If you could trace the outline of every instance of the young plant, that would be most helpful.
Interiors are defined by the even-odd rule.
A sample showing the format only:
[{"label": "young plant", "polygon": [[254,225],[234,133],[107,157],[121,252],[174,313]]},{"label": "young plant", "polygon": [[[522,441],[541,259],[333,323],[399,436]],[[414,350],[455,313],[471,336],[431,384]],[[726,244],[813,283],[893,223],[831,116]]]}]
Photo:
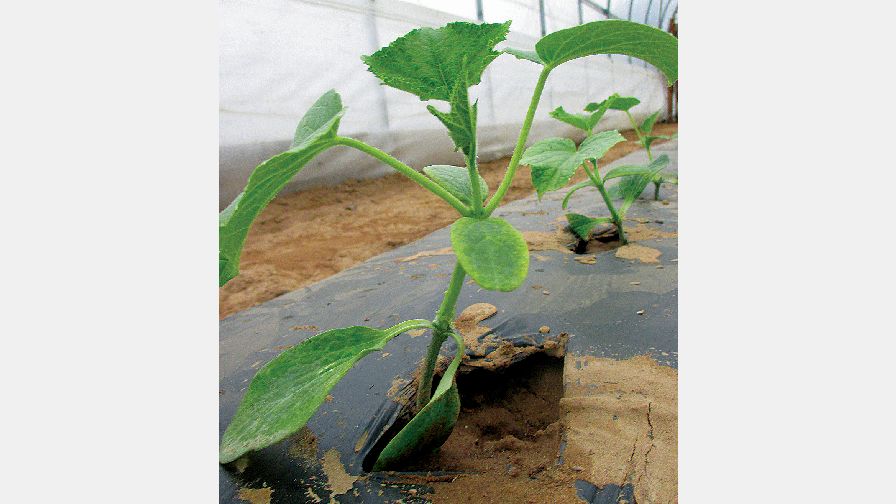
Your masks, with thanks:
[{"label": "young plant", "polygon": [[[623,97],[616,94],[599,103],[590,103],[586,106],[585,111],[616,110],[625,112],[638,138],[638,141],[647,152],[649,163],[654,161],[651,149],[652,143],[657,140],[674,138],[674,135],[652,135],[653,128],[661,112],[657,111],[644,119],[640,125],[636,122],[629,110],[641,102],[635,97]],[[661,184],[666,183],[678,184],[677,176],[661,173],[655,175],[652,181],[654,185],[654,199],[658,201]]]},{"label": "young plant", "polygon": [[[485,181],[479,176],[476,154],[477,101],[470,102],[468,88],[479,83],[484,70],[500,53],[493,48],[506,37],[510,23],[494,24],[451,23],[443,27],[415,29],[374,54],[362,58],[370,70],[385,84],[418,96],[422,101],[435,100],[449,104],[448,112],[429,104],[427,108],[446,128],[457,149],[464,154],[465,166],[427,166],[422,174],[381,150],[336,132],[345,110],[336,91],[325,92],[299,122],[291,148],[262,163],[253,172],[244,191],[219,215],[219,285],[224,284],[238,274],[240,253],[251,223],[292,177],[319,153],[334,147],[352,147],[383,162],[435,194],[458,211],[459,219],[451,226],[450,239],[457,261],[441,304],[432,321],[421,319],[405,321],[385,329],[355,326],[325,331],[280,354],[257,372],[221,441],[220,463],[228,463],[253,450],[272,445],[301,429],[321,404],[332,387],[366,354],[383,348],[389,340],[411,329],[431,329],[432,335],[418,385],[416,415],[381,451],[373,470],[390,468],[407,458],[439,447],[452,431],[461,407],[454,376],[464,354],[464,341],[452,327],[456,302],[467,274],[484,289],[510,292],[524,283],[530,258],[524,238],[505,220],[491,216],[506,193],[518,167],[534,115],[550,72],[561,64],[580,57],[599,54],[624,54],[644,59],[663,71],[670,85],[677,79],[677,40],[669,34],[641,24],[614,20],[590,23],[549,34],[536,43],[535,51],[506,50],[513,55],[543,65],[504,179],[490,199]],[[454,338],[458,349],[434,393],[430,394],[436,361],[446,338]]]}]

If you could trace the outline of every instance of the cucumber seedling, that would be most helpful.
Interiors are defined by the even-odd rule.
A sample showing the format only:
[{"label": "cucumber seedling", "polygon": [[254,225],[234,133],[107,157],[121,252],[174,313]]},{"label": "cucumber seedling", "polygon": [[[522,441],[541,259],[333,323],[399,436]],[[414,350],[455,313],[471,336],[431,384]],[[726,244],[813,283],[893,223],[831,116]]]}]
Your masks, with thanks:
[{"label": "cucumber seedling", "polygon": [[[638,141],[647,153],[649,162],[653,162],[654,158],[651,151],[651,145],[657,140],[673,139],[675,135],[652,135],[653,128],[661,112],[657,111],[645,118],[639,125],[631,114],[630,109],[639,104],[640,100],[634,97],[622,97],[615,94],[600,103],[590,103],[585,107],[585,111],[616,110],[625,112],[638,138]],[[652,180],[654,187],[654,199],[659,200],[660,185],[664,183],[678,184],[678,180],[675,175],[659,172]]]},{"label": "cucumber seedling", "polygon": [[[429,166],[419,172],[385,152],[356,139],[338,134],[339,123],[346,110],[338,93],[331,90],[319,98],[300,121],[290,148],[260,164],[252,173],[244,190],[219,216],[219,285],[223,285],[239,273],[240,253],[252,222],[292,177],[301,171],[314,157],[330,148],[352,148],[371,156],[397,170],[456,209],[460,216],[450,229],[450,240],[457,262],[442,301],[432,321],[422,319],[408,320],[384,329],[360,326],[332,329],[316,335],[283,352],[259,369],[222,437],[219,459],[223,464],[280,441],[301,429],[324,401],[331,388],[366,354],[383,348],[393,338],[411,329],[429,329],[432,336],[418,383],[416,414],[381,451],[372,469],[379,470],[397,466],[403,460],[439,447],[452,431],[461,406],[454,376],[464,354],[464,342],[452,326],[457,300],[467,274],[485,290],[513,291],[526,279],[529,262],[528,248],[520,232],[505,220],[491,216],[507,192],[518,166],[539,101],[550,73],[561,64],[585,56],[601,54],[625,54],[648,61],[664,73],[670,86],[677,79],[677,39],[663,31],[628,21],[609,20],[584,24],[550,34],[537,41],[534,51],[510,49],[505,52],[542,66],[510,161],[500,185],[492,195],[478,171],[476,151],[477,101],[470,102],[469,88],[479,83],[486,67],[501,54],[494,47],[506,37],[511,22],[496,24],[451,23],[441,27],[415,29],[362,60],[384,84],[416,95],[423,101],[447,102],[448,112],[430,104],[427,108],[448,130],[448,135],[465,159],[465,166]],[[457,344],[456,354],[431,394],[434,369],[442,345],[450,336]]]},{"label": "cucumber seedling", "polygon": [[[612,223],[616,228],[620,243],[628,244],[623,221],[630,206],[644,190],[649,182],[655,180],[669,161],[668,156],[664,155],[644,166],[623,166],[615,168],[601,177],[598,167],[598,161],[612,147],[625,139],[616,129],[593,134],[593,129],[608,110],[627,110],[639,102],[636,98],[614,95],[599,103],[592,103],[585,107],[586,114],[569,113],[561,106],[550,113],[551,117],[583,130],[587,136],[578,148],[570,138],[549,138],[538,142],[525,150],[522,163],[530,165],[532,182],[540,199],[544,193],[564,188],[581,167],[588,178],[570,188],[562,202],[562,208],[566,211],[571,195],[584,187],[596,187],[611,216],[594,218],[575,213],[567,213],[566,217],[573,232],[583,240],[587,241],[595,227],[601,224]],[[608,188],[607,181],[616,178],[622,178],[617,185]],[[618,208],[613,200],[621,200]]]}]

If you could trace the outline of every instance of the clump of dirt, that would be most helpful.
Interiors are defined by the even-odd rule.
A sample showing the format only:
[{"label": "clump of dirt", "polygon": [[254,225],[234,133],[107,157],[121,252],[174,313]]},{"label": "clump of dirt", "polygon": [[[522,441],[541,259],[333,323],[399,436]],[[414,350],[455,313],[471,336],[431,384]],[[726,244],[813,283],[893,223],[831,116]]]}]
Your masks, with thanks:
[{"label": "clump of dirt", "polygon": [[[276,197],[262,213],[250,229],[241,258],[240,274],[219,290],[219,314],[222,318],[328,277],[377,255],[420,238],[453,222],[457,217],[456,211],[438,198],[401,175],[395,174],[381,178],[347,182],[334,187],[322,187]],[[505,203],[526,197],[533,192],[528,166],[521,166],[504,198]],[[510,158],[502,159],[480,164],[480,171],[490,187],[498,187]],[[630,141],[615,145],[602,159],[609,162],[640,149],[633,131],[625,131],[623,135]],[[660,135],[677,133],[677,124],[658,124],[654,130]],[[580,171],[573,179],[572,184],[583,180],[586,175]]]},{"label": "clump of dirt", "polygon": [[[459,418],[452,434],[440,450],[407,466],[406,471],[437,471],[441,473],[428,478],[426,482],[434,488],[434,493],[427,495],[435,503],[515,502],[525,503],[580,504],[574,484],[580,473],[567,465],[558,465],[562,431],[560,401],[563,394],[563,360],[538,353],[526,359],[524,363],[499,371],[475,370],[457,377],[462,404]],[[446,472],[452,476],[447,482],[444,476]]]}]

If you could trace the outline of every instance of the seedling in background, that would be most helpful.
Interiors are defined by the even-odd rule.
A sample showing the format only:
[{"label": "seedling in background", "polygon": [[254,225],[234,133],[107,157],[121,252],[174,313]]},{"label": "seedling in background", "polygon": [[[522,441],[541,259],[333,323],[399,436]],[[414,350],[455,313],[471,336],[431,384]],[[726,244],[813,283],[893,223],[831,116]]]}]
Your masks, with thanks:
[{"label": "seedling in background", "polygon": [[[598,103],[590,103],[586,106],[585,111],[616,110],[625,112],[638,138],[638,141],[647,152],[649,162],[653,162],[654,158],[651,151],[651,145],[657,140],[673,139],[675,135],[652,135],[653,128],[660,114],[660,110],[655,112],[644,119],[640,125],[635,120],[630,112],[631,108],[639,104],[640,100],[634,97],[624,97],[614,94],[602,102]],[[658,201],[661,184],[665,183],[678,184],[677,176],[661,173],[655,175],[652,181],[654,185],[654,199]]]},{"label": "seedling in background", "polygon": [[[245,189],[219,216],[219,285],[223,285],[238,274],[241,251],[251,223],[293,176],[322,151],[338,146],[354,148],[384,162],[456,208],[460,217],[451,227],[450,240],[458,260],[441,304],[432,321],[420,319],[405,321],[385,329],[356,326],[327,330],[278,355],[257,372],[221,441],[220,463],[228,463],[253,450],[271,445],[300,430],[323,402],[331,388],[366,354],[383,348],[393,338],[411,329],[431,329],[432,339],[423,363],[418,387],[416,416],[382,449],[373,470],[384,470],[441,445],[452,431],[461,406],[454,376],[464,354],[464,342],[452,326],[458,296],[467,274],[484,289],[510,292],[524,283],[530,258],[524,238],[507,221],[491,216],[511,185],[546,81],[553,68],[573,59],[596,54],[625,54],[648,61],[664,73],[670,85],[677,79],[677,39],[662,31],[635,23],[615,20],[595,22],[555,32],[542,38],[531,52],[511,49],[505,51],[543,66],[503,180],[490,199],[485,181],[479,176],[476,154],[476,126],[477,102],[470,103],[468,88],[479,83],[484,70],[500,53],[493,48],[506,37],[510,24],[475,24],[458,21],[439,28],[417,28],[372,55],[361,58],[384,84],[416,95],[422,100],[435,100],[449,104],[448,112],[430,104],[427,108],[446,128],[457,149],[464,154],[465,167],[439,165],[427,167],[420,173],[390,155],[359,140],[338,135],[339,122],[346,111],[336,91],[326,92],[300,120],[291,148],[262,163],[252,173]],[[442,345],[449,336],[457,343],[456,354],[431,395],[434,368]]]}]

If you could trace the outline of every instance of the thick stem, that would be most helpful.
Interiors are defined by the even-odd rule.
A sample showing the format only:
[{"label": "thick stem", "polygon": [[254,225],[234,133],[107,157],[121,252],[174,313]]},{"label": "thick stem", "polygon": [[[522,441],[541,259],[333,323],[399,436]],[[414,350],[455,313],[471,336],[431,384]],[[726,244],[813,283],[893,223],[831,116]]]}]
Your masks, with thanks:
[{"label": "thick stem", "polygon": [[[612,220],[616,226],[620,241],[623,245],[627,244],[627,238],[624,231],[622,220],[611,200],[602,181],[599,176],[599,173],[595,174],[589,168],[587,162],[583,166],[586,173],[597,188],[603,199],[611,215]],[[597,164],[596,160],[591,160],[597,172]]]},{"label": "thick stem", "polygon": [[553,67],[544,67],[536,84],[535,89],[514,150],[506,173],[500,185],[486,206],[484,214],[487,216],[491,214],[500,203],[511,184],[520,161],[534,116],[536,110],[548,76]]},{"label": "thick stem", "polygon": [[442,344],[453,331],[451,324],[454,318],[456,303],[462,287],[466,274],[460,264],[456,263],[447,291],[433,321],[433,335],[423,365],[417,392],[417,407],[418,411],[428,403],[431,397],[432,381],[434,370]]},{"label": "thick stem", "polygon": [[654,181],[655,189],[654,194],[654,198],[655,200],[659,200],[659,195],[660,187],[661,183]]},{"label": "thick stem", "polygon": [[440,197],[452,206],[463,216],[470,216],[471,210],[458,199],[432,180],[388,154],[376,148],[358,140],[346,137],[336,137],[335,142],[338,145],[342,145],[354,148],[371,156],[387,164],[423,187]]}]

